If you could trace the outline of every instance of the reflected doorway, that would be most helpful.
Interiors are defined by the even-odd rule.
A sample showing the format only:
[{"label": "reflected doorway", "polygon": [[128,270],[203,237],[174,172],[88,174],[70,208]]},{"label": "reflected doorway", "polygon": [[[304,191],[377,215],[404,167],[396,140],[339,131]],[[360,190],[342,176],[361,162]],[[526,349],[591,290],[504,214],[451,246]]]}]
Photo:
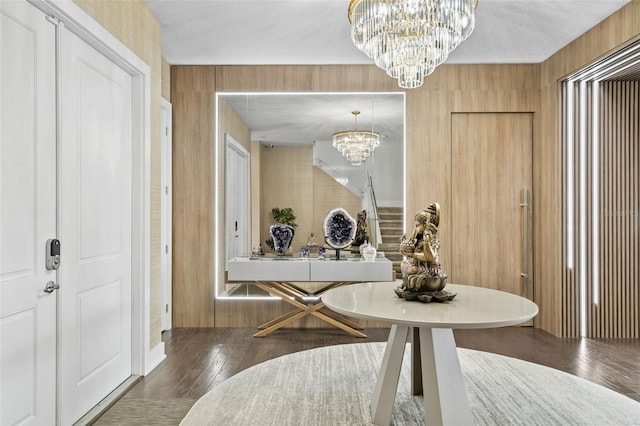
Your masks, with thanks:
[{"label": "reflected doorway", "polygon": [[226,151],[226,157],[225,188],[227,197],[225,221],[226,225],[226,261],[235,257],[249,255],[249,237],[250,233],[248,216],[249,212],[249,153],[236,141],[230,135],[225,135]]}]

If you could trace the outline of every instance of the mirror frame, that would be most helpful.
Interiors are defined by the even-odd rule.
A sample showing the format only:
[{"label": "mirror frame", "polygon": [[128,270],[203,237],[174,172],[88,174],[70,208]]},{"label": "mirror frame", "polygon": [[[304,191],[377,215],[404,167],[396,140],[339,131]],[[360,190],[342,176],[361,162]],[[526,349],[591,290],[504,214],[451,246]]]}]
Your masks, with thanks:
[{"label": "mirror frame", "polygon": [[[215,169],[214,178],[214,225],[215,229],[214,244],[214,265],[213,272],[214,300],[281,300],[279,296],[220,296],[220,286],[226,284],[224,265],[224,260],[220,255],[220,251],[225,243],[223,239],[225,235],[223,219],[221,215],[222,204],[220,186],[224,182],[225,172],[224,167],[220,167],[220,158],[224,153],[224,140],[220,140],[219,109],[220,97],[244,95],[248,96],[257,95],[291,95],[295,96],[314,95],[386,95],[390,94],[402,96],[403,113],[402,158],[402,177],[403,183],[402,206],[405,213],[407,206],[407,172],[406,168],[407,132],[406,92],[335,92],[215,92],[215,146],[214,165]],[[406,213],[403,218],[403,229],[406,229]]]}]

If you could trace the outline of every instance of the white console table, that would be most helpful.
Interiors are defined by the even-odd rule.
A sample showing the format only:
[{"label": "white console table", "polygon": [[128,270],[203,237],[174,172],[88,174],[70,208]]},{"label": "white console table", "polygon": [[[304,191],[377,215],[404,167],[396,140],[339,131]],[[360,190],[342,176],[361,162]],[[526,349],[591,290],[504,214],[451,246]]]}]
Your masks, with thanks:
[{"label": "white console table", "polygon": [[[259,326],[260,331],[253,337],[263,337],[282,327],[308,315],[316,317],[357,337],[366,337],[358,324],[330,310],[321,311],[325,306],[321,299],[322,294],[331,289],[347,284],[362,282],[387,281],[394,280],[392,262],[388,259],[380,257],[366,263],[362,258],[353,258],[341,260],[320,260],[316,258],[305,259],[293,258],[255,258],[239,257],[228,261],[228,280],[232,282],[243,282],[252,283],[273,296],[279,297],[294,307],[295,309],[268,322]],[[311,291],[305,289],[303,283],[321,283],[318,289]]]}]

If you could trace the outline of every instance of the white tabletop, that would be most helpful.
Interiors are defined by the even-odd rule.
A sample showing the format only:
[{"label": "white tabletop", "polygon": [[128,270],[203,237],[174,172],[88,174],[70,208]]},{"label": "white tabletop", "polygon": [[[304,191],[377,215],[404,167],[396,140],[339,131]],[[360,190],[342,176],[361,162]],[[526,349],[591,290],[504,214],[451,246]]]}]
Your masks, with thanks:
[{"label": "white tabletop", "polygon": [[233,281],[295,281],[299,282],[310,281],[326,282],[339,281],[387,281],[393,278],[393,265],[391,261],[383,257],[379,257],[372,261],[365,261],[361,258],[350,258],[342,260],[335,260],[331,259],[321,260],[314,258],[301,259],[296,257],[273,258],[273,257],[256,258],[236,257],[228,262],[228,280]]},{"label": "white tabletop", "polygon": [[390,260],[382,257],[378,257],[371,261],[365,261],[361,258],[353,258],[342,260],[326,260],[310,259],[310,281],[355,281],[359,282],[372,281],[388,281],[394,279],[395,274],[393,270],[393,265]]},{"label": "white tabletop", "polygon": [[424,303],[417,301],[407,301],[396,296],[393,290],[401,281],[396,282],[372,282],[348,285],[329,290],[322,296],[322,300],[327,307],[341,314],[356,318],[380,321],[417,327],[479,329],[514,325],[528,321],[538,313],[538,306],[528,299],[506,292],[478,287],[452,284],[448,284],[444,290],[458,294],[452,301],[440,303],[436,302]]},{"label": "white tabletop", "polygon": [[309,262],[300,260],[292,257],[276,258],[257,258],[238,257],[231,259],[228,263],[228,281],[309,281]]}]

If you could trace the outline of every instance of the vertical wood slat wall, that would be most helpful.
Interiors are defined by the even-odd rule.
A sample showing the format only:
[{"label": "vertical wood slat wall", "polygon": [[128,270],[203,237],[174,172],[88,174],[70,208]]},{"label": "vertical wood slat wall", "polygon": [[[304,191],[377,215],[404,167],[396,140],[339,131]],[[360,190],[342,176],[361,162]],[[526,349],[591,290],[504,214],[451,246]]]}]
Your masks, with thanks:
[{"label": "vertical wood slat wall", "polygon": [[[583,124],[580,119],[578,106],[566,126],[573,126],[574,143],[565,141],[564,211],[563,216],[565,238],[563,286],[563,336],[576,337],[582,333],[581,325],[587,337],[640,338],[639,326],[640,284],[640,123],[640,81],[605,81],[600,83],[591,83],[582,91],[575,85],[574,105],[579,105],[583,96],[588,107],[592,105],[594,88],[590,84],[598,84],[598,103],[597,112],[591,107],[587,108]],[[573,194],[573,215],[568,206],[567,195]],[[597,120],[597,134],[592,134],[593,120]],[[567,166],[573,156],[573,169]],[[581,189],[580,179],[585,179],[585,186]],[[581,313],[581,305],[585,309],[584,318]],[[588,231],[581,236],[581,229]],[[573,222],[573,233],[569,230]]]},{"label": "vertical wood slat wall", "polygon": [[599,303],[591,306],[588,335],[594,337],[639,337],[640,273],[640,150],[640,81],[607,81],[600,84],[600,134],[598,174],[600,191],[599,252]]}]

